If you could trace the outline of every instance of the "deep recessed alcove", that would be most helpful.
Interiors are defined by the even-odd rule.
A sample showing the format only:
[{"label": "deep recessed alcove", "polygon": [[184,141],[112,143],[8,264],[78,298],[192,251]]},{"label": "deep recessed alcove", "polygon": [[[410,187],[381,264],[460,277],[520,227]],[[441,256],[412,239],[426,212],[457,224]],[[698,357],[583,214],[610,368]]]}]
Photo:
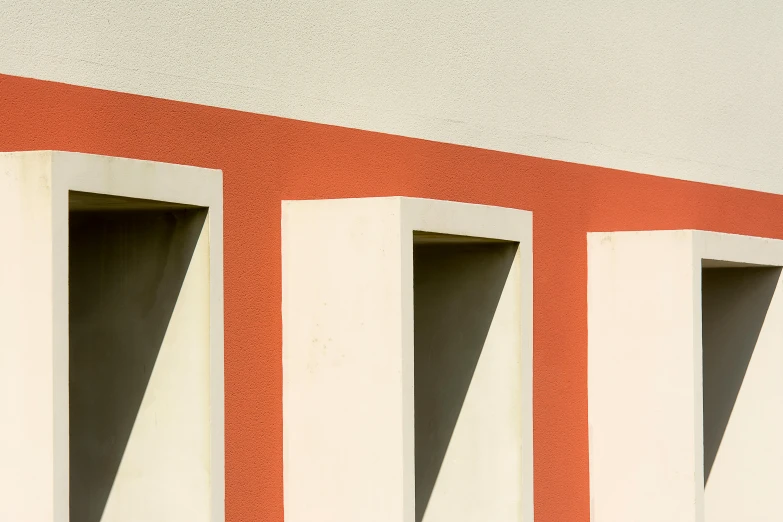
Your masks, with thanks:
[{"label": "deep recessed alcove", "polygon": [[705,517],[706,522],[730,522],[740,517],[749,521],[776,520],[783,516],[778,499],[781,483],[775,470],[783,464],[783,445],[775,437],[781,435],[783,396],[783,338],[777,323],[781,323],[780,305],[772,306],[780,281],[781,268],[719,264],[704,260],[702,271],[702,357]]},{"label": "deep recessed alcove", "polygon": [[[116,503],[127,497],[156,506],[163,503],[154,497],[162,475],[190,474],[189,481],[204,494],[209,483],[205,458],[209,434],[207,402],[195,408],[173,404],[176,400],[204,401],[208,387],[209,330],[203,322],[208,321],[208,293],[202,290],[208,285],[207,250],[195,251],[206,221],[207,209],[155,201],[73,192],[69,196],[69,447],[70,517],[72,521],[101,522],[113,489]],[[154,430],[133,429],[149,420],[144,417],[172,415],[203,435],[177,442],[174,418],[156,418]],[[157,453],[168,451],[179,452],[179,465],[142,455],[146,451]],[[201,318],[202,324],[189,324],[183,314],[173,315],[179,303],[178,311],[194,310],[193,319]],[[105,514],[112,519],[122,518],[119,505]],[[160,355],[174,359],[173,363],[157,365]],[[176,413],[159,406],[169,400]],[[187,451],[177,446],[199,441]],[[137,438],[135,447],[129,448],[132,436]],[[196,372],[201,382],[185,373]],[[200,332],[195,336],[186,334],[185,330]],[[140,411],[146,395],[146,411]],[[138,492],[144,492],[145,498],[137,498]],[[203,302],[185,302],[197,298]]]},{"label": "deep recessed alcove", "polygon": [[518,520],[513,515],[517,497],[502,498],[503,490],[490,497],[483,493],[484,483],[517,481],[522,459],[513,440],[521,436],[521,394],[520,325],[513,317],[518,305],[519,274],[511,270],[518,248],[518,243],[449,235],[414,233],[413,240],[415,453],[416,521],[479,520],[491,513],[505,520]]}]

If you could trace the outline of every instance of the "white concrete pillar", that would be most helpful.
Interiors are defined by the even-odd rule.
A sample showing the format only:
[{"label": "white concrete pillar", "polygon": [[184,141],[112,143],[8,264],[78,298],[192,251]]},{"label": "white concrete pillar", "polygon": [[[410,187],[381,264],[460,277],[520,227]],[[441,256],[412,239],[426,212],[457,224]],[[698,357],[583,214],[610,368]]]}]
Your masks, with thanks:
[{"label": "white concrete pillar", "polygon": [[588,365],[591,509],[593,522],[661,521],[692,522],[768,521],[783,519],[783,510],[777,498],[783,482],[778,471],[783,464],[783,378],[783,301],[779,271],[783,263],[783,241],[698,231],[592,233],[588,235]]},{"label": "white concrete pillar", "polygon": [[222,184],[220,171],[140,161],[61,152],[0,153],[0,349],[0,496],[0,520],[39,521],[224,521],[223,449]]},{"label": "white concrete pillar", "polygon": [[532,214],[526,211],[449,202],[394,197],[388,198],[282,202],[284,429],[284,487],[287,522],[335,521],[532,522]]}]

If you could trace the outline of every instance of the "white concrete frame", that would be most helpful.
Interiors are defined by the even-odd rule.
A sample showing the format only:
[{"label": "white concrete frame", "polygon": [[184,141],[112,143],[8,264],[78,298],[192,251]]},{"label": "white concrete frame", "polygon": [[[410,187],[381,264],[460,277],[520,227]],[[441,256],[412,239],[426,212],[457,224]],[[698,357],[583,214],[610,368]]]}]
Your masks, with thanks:
[{"label": "white concrete frame", "polygon": [[[402,197],[282,202],[284,485],[286,521],[336,520],[351,522],[414,522],[415,496],[413,231],[502,240],[519,243],[498,310],[505,306],[500,327],[496,316],[491,327],[501,331],[501,343],[518,357],[498,364],[496,358],[476,394],[485,413],[514,427],[498,444],[511,444],[503,470],[496,460],[489,464],[493,479],[512,476],[512,481],[489,480],[477,486],[466,468],[453,474],[443,498],[450,499],[434,520],[494,520],[498,522],[533,522],[532,371],[532,213],[522,210]],[[501,368],[518,367],[516,388],[505,387],[500,404],[481,402],[493,371],[503,380]],[[492,518],[496,513],[469,513],[471,506],[489,505],[500,499],[512,504],[504,518]],[[488,461],[473,458],[463,446],[451,459],[461,465],[478,464]],[[455,515],[453,511],[468,505],[467,509]]]},{"label": "white concrete frame", "polygon": [[[779,441],[783,439],[783,387],[780,372],[783,367],[783,299],[778,280],[758,338],[706,487],[704,477],[704,420],[702,350],[702,267],[783,267],[783,241],[762,238],[689,230],[668,231],[588,233],[588,362],[591,518],[592,522],[711,522],[780,520],[780,471],[783,461]],[[725,313],[738,313],[737,302],[725,304]]]},{"label": "white concrete frame", "polygon": [[208,451],[210,510],[205,519],[215,522],[224,521],[223,283],[222,174],[219,170],[67,152],[36,151],[0,153],[0,314],[0,440],[0,519],[36,522],[66,522],[69,518],[69,265],[69,191],[75,191],[208,207],[208,216],[199,242],[208,241],[208,264],[202,272],[208,274],[209,360],[207,391],[209,428]]}]

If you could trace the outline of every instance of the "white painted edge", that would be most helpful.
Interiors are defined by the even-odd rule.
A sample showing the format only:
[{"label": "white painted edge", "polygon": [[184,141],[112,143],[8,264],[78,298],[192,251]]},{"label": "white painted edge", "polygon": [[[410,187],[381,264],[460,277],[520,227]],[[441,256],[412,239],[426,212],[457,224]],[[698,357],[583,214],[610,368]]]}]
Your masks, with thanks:
[{"label": "white painted edge", "polygon": [[56,520],[69,520],[69,444],[68,385],[69,373],[68,340],[68,191],[76,191],[145,199],[207,207],[210,266],[210,430],[211,456],[210,460],[211,518],[212,522],[225,522],[224,397],[224,314],[223,291],[223,209],[222,172],[218,170],[148,161],[60,151],[1,152],[5,155],[49,156],[51,166],[51,182],[53,246],[53,345],[54,437],[54,511]]},{"label": "white painted edge", "polygon": [[698,262],[702,260],[721,261],[756,265],[779,266],[783,263],[783,240],[754,236],[718,232],[695,229],[679,229],[675,230],[622,231],[608,232],[588,232],[588,237],[600,242],[601,238],[627,235],[642,236],[647,235],[661,237],[671,236],[672,240],[685,234],[690,236],[696,258]]}]

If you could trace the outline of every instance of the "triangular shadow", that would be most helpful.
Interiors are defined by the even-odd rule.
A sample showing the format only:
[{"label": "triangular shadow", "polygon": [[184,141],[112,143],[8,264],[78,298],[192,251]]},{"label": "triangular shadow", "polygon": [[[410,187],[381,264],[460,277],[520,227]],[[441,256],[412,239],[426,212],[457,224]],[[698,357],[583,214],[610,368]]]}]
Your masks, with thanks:
[{"label": "triangular shadow", "polygon": [[415,522],[421,522],[424,516],[453,433],[518,247],[516,243],[445,243],[414,244],[414,274],[415,474]]},{"label": "triangular shadow", "polygon": [[103,514],[145,392],[207,214],[206,209],[168,210],[73,211],[69,212],[69,408],[70,430],[70,521],[99,522]]},{"label": "triangular shadow", "polygon": [[704,432],[704,474],[705,486],[709,477],[749,365],[781,273],[781,267],[733,268],[703,268],[702,273],[703,412]]}]

